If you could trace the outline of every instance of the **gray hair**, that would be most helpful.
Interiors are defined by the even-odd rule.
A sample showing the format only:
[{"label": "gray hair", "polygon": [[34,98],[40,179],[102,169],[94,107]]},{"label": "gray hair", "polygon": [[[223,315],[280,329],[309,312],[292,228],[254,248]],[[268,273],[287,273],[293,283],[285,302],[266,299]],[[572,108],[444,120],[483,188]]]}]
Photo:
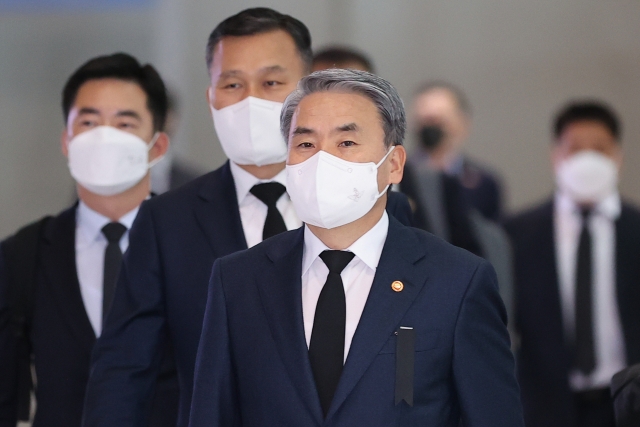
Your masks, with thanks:
[{"label": "gray hair", "polygon": [[293,115],[299,104],[304,97],[316,92],[329,92],[352,93],[363,95],[374,103],[381,117],[384,133],[384,143],[386,147],[403,144],[406,128],[406,118],[403,103],[395,88],[387,81],[373,74],[363,71],[347,69],[330,69],[315,72],[301,79],[296,88],[285,100],[280,117],[280,128],[285,141],[289,142],[289,134]]}]

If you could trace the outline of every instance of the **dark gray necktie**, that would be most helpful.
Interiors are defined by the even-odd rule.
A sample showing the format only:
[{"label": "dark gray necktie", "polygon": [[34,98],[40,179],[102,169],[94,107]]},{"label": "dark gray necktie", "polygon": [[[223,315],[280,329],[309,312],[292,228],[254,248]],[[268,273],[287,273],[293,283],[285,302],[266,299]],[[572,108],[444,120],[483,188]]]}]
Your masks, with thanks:
[{"label": "dark gray necktie", "polygon": [[309,348],[309,357],[315,381],[323,412],[326,417],[342,372],[344,357],[346,310],[346,303],[343,282],[340,274],[353,258],[354,254],[350,252],[331,250],[321,252],[320,257],[330,270],[317,302]]},{"label": "dark gray necktie", "polygon": [[104,259],[103,282],[103,325],[113,300],[118,275],[122,258],[122,252],[119,243],[122,236],[127,231],[127,227],[118,222],[111,222],[103,227],[102,231],[108,242],[105,252]]},{"label": "dark gray necktie", "polygon": [[286,226],[281,214],[276,206],[278,199],[284,194],[286,190],[285,186],[277,182],[270,182],[255,185],[251,188],[250,192],[267,206],[268,210],[263,229],[263,240],[285,231],[287,231]]},{"label": "dark gray necktie", "polygon": [[593,316],[592,311],[593,298],[592,243],[591,234],[589,228],[589,219],[591,215],[591,209],[582,209],[582,227],[579,239],[577,254],[576,272],[575,327],[575,359],[574,364],[577,369],[586,375],[590,374],[595,368],[595,355],[593,329]]}]

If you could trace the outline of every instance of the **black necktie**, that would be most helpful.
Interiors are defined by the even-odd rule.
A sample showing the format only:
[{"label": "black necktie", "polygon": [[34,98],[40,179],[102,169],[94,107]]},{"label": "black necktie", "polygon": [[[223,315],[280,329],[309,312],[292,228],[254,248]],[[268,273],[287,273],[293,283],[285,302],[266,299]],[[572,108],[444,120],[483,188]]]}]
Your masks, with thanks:
[{"label": "black necktie", "polygon": [[577,255],[576,278],[576,300],[575,307],[576,311],[575,320],[576,324],[575,345],[575,367],[584,374],[587,375],[591,373],[595,367],[595,358],[593,328],[592,303],[592,245],[591,234],[589,230],[589,220],[591,212],[589,209],[582,209],[582,229],[580,234]]},{"label": "black necktie", "polygon": [[103,325],[114,297],[117,278],[122,258],[122,254],[119,243],[121,238],[128,228],[117,222],[111,222],[103,227],[102,231],[108,242],[105,252],[104,259],[103,284],[103,316]]},{"label": "black necktie", "polygon": [[324,415],[326,416],[342,372],[344,360],[346,305],[343,283],[340,274],[355,255],[351,252],[328,250],[321,253],[320,257],[329,269],[329,273],[318,299],[309,348],[309,357],[317,389]]},{"label": "black necktie", "polygon": [[269,182],[255,185],[251,188],[250,192],[265,204],[268,209],[263,231],[263,240],[287,230],[285,223],[279,211],[276,206],[278,200],[286,190],[283,184],[275,182]]}]

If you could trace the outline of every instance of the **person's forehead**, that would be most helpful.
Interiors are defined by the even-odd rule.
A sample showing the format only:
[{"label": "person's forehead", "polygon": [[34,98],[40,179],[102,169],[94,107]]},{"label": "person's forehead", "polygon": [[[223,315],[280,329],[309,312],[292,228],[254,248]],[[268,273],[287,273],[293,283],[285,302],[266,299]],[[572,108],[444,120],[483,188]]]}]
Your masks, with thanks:
[{"label": "person's forehead", "polygon": [[420,94],[415,98],[414,107],[416,114],[421,114],[454,113],[460,113],[458,103],[455,95],[445,88],[434,88]]},{"label": "person's forehead", "polygon": [[128,109],[145,111],[150,113],[147,106],[147,94],[136,82],[111,78],[106,78],[102,79],[94,79],[84,82],[79,88],[72,108],[90,107],[106,109]]},{"label": "person's forehead", "polygon": [[241,71],[247,68],[267,67],[297,60],[302,61],[292,36],[284,30],[276,29],[266,32],[243,36],[223,36],[214,47],[211,69],[221,71],[237,68]]},{"label": "person's forehead", "polygon": [[298,115],[311,116],[340,117],[347,116],[365,118],[378,116],[377,108],[372,100],[366,96],[358,93],[345,91],[322,91],[312,93],[303,97],[298,106],[297,111]]},{"label": "person's forehead", "polygon": [[581,120],[570,123],[565,127],[560,135],[560,140],[594,139],[612,140],[610,141],[615,144],[615,137],[609,128],[603,123],[597,120],[588,120]]}]

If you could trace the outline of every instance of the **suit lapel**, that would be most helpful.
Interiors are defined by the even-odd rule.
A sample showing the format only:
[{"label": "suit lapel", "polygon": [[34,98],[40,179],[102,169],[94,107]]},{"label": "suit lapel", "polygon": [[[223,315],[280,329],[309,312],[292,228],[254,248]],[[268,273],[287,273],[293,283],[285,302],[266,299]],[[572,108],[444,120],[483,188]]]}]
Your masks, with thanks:
[{"label": "suit lapel", "polygon": [[246,240],[244,234],[240,217],[235,187],[229,164],[229,161],[219,169],[211,174],[203,183],[199,191],[199,198],[195,207],[195,214],[199,225],[204,233],[213,252],[217,257],[226,255],[247,248]]},{"label": "suit lapel", "polygon": [[60,309],[61,314],[71,330],[86,351],[90,353],[96,338],[85,309],[80,290],[80,286],[77,275],[75,254],[76,206],[61,214],[49,224],[44,234],[40,257],[43,271],[55,300]]},{"label": "suit lapel", "polygon": [[538,257],[540,268],[531,273],[539,276],[530,282],[540,287],[539,293],[544,296],[539,300],[546,302],[545,307],[546,315],[543,319],[546,325],[548,342],[558,352],[554,358],[569,369],[570,363],[572,343],[565,333],[565,324],[560,296],[560,290],[559,271],[556,256],[554,213],[554,205],[552,201],[542,206],[539,247],[529,248],[529,256]]},{"label": "suit lapel", "polygon": [[303,401],[314,418],[322,421],[322,412],[308,356],[303,322],[301,288],[301,276],[304,227],[288,233],[287,239],[280,239],[278,246],[268,248],[267,255],[273,264],[273,268],[263,272],[258,284],[259,291],[277,348],[292,381]]},{"label": "suit lapel", "polygon": [[640,269],[637,267],[640,256],[638,241],[640,234],[640,227],[638,223],[638,218],[634,218],[630,209],[623,203],[621,214],[615,224],[616,241],[615,258],[617,300],[624,334],[627,359],[628,364],[636,363],[640,358],[640,346],[636,338],[640,329],[640,313],[637,309],[636,303],[640,295],[640,288],[638,288],[638,273]]},{"label": "suit lapel", "polygon": [[[427,279],[424,274],[424,269],[419,269],[414,265],[426,255],[423,247],[409,229],[390,217],[389,231],[369,295],[351,345],[341,378],[328,414],[327,419],[333,415],[348,396],[386,342],[398,328],[403,317],[423,288]],[[390,285],[395,281],[401,281],[404,285],[403,292],[394,292]]]}]

